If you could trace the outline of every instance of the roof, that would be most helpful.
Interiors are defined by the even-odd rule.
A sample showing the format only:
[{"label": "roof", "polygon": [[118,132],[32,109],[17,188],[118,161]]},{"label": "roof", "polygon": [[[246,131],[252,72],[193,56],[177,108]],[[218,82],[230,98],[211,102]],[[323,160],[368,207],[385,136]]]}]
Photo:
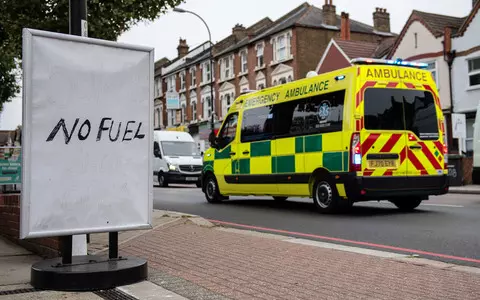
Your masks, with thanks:
[{"label": "roof", "polygon": [[480,9],[480,1],[476,1],[476,2],[471,11],[470,14],[466,17],[464,22],[455,35],[456,36],[463,36],[464,33],[467,29],[469,25]]},{"label": "roof", "polygon": [[365,57],[369,58],[372,57],[378,46],[377,43],[366,42],[362,41],[346,40],[335,38],[334,41],[341,49],[350,59],[361,57]]},{"label": "roof", "polygon": [[155,76],[161,75],[161,70],[163,66],[167,65],[170,61],[168,58],[164,57],[155,62],[154,66],[155,70]]},{"label": "roof", "polygon": [[[329,26],[324,24],[323,11],[319,8],[308,3],[303,3],[279,18],[268,26],[268,28],[261,28],[260,32],[255,34],[255,38],[246,38],[228,47],[214,56],[221,56],[252,43],[259,41],[279,32],[295,26],[307,27],[314,28],[339,31],[341,24],[341,16],[337,14],[336,17],[336,26]],[[375,34],[381,36],[397,36],[393,33],[381,32],[376,31],[373,26],[368,25],[352,19],[350,19],[350,31],[360,33]]]},{"label": "roof", "polygon": [[413,10],[412,14],[419,16],[424,22],[429,30],[437,37],[442,36],[444,32],[445,27],[451,27],[454,35],[462,25],[466,19],[466,17],[456,17],[444,15],[436,14]]},{"label": "roof", "polygon": [[[444,34],[445,27],[450,27],[452,30],[452,34],[457,33],[461,26],[465,23],[466,17],[461,18],[443,15],[424,12],[416,10],[413,10],[409,18],[403,28],[401,32],[390,51],[388,55],[391,56],[396,50],[403,39],[408,29],[412,23],[417,21],[421,23],[437,38],[443,36]],[[478,7],[478,1],[477,4]]]},{"label": "roof", "polygon": [[[170,70],[164,74],[162,74],[162,76],[166,76],[175,73],[184,68],[190,66],[199,61],[208,58],[210,54],[210,48],[207,48],[207,49],[192,57],[178,57],[174,60],[170,61],[168,65],[170,65],[176,62],[181,59],[182,59],[186,60],[173,69],[171,70]],[[193,52],[196,51],[202,47],[209,42],[205,42],[198,46],[188,52],[187,56]],[[164,67],[166,66],[165,64]]]},{"label": "roof", "polygon": [[[269,29],[269,28],[273,22],[270,20],[271,19],[267,17],[246,28],[247,36],[246,37],[221,50],[217,53],[216,52],[215,57],[221,56],[225,54],[247,45],[252,42],[252,38],[247,35],[250,34],[252,36],[257,36],[261,34],[265,31]],[[226,38],[227,39],[232,37],[232,36],[232,35]]]}]

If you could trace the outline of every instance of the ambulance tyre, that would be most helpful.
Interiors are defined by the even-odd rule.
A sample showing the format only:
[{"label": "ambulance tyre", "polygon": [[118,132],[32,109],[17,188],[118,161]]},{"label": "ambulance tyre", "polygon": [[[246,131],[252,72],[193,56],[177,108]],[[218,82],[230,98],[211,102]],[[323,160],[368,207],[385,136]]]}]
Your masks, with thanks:
[{"label": "ambulance tyre", "polygon": [[335,184],[334,185],[330,179],[323,177],[316,180],[313,186],[313,193],[312,191],[314,205],[319,212],[329,214],[340,212],[345,210],[351,207],[352,203],[350,201],[341,199],[338,194]]},{"label": "ambulance tyre", "polygon": [[391,200],[392,203],[400,210],[405,212],[409,212],[414,210],[420,205],[423,200],[422,198],[416,197],[414,198],[407,199],[401,200]]},{"label": "ambulance tyre", "polygon": [[212,203],[218,203],[225,199],[225,197],[220,194],[217,182],[214,175],[210,174],[206,176],[205,183],[205,195],[207,202]]}]

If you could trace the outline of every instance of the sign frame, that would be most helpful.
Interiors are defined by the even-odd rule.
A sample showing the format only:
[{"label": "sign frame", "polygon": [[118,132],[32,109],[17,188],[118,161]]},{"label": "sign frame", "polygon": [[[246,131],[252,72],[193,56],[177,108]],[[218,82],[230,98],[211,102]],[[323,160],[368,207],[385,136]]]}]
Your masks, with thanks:
[{"label": "sign frame", "polygon": [[[23,33],[22,66],[23,64],[23,83],[22,90],[23,94],[22,135],[22,162],[21,166],[22,170],[22,190],[20,206],[20,239],[40,238],[45,237],[75,235],[93,233],[113,232],[135,230],[152,229],[153,197],[153,134],[154,64],[154,48],[85,37],[24,28]],[[145,52],[148,57],[149,62],[148,75],[148,92],[145,93],[149,96],[148,109],[148,116],[144,119],[148,120],[144,130],[149,132],[146,136],[148,147],[148,153],[144,153],[148,158],[147,166],[148,189],[145,190],[148,198],[144,203],[149,206],[144,208],[145,218],[135,224],[109,225],[75,229],[55,230],[31,231],[30,222],[31,191],[30,188],[31,175],[28,171],[32,169],[31,165],[32,141],[32,101],[33,97],[32,90],[33,81],[32,77],[33,73],[33,41],[34,37],[41,37],[70,42],[78,42],[84,44],[101,46],[136,51]]]},{"label": "sign frame", "polygon": [[[180,109],[180,96],[178,92],[174,91],[169,91],[167,92],[166,93],[166,109],[169,110],[176,110]],[[175,103],[173,106],[172,102],[175,101]]]}]

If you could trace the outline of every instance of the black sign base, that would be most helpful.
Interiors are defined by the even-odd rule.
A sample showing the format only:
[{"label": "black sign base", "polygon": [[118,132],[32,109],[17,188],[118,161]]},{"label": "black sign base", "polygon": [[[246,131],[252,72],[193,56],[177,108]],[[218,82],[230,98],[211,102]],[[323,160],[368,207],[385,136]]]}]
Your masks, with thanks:
[{"label": "black sign base", "polygon": [[37,289],[63,291],[87,291],[109,289],[125,285],[136,283],[147,279],[148,273],[147,261],[139,258],[123,257],[112,259],[105,257],[86,255],[88,256],[72,256],[72,264],[62,264],[62,258],[58,258],[41,261],[33,265],[31,271],[31,285]]}]

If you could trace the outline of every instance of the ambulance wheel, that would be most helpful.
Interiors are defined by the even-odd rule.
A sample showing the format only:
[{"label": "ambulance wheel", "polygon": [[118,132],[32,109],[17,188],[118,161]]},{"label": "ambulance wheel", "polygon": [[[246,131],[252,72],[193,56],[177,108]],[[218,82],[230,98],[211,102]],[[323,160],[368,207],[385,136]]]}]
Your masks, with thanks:
[{"label": "ambulance wheel", "polygon": [[275,201],[282,202],[286,201],[288,198],[289,197],[274,196],[273,198]]},{"label": "ambulance wheel", "polygon": [[339,197],[338,192],[335,185],[328,179],[322,178],[315,181],[313,188],[313,201],[317,210],[322,213],[334,213],[342,211],[351,207],[353,203],[348,200],[344,200]]},{"label": "ambulance wheel", "polygon": [[397,200],[393,200],[389,201],[391,202],[400,210],[406,212],[412,211],[420,205],[423,200],[424,199],[418,198],[411,198],[409,199]]},{"label": "ambulance wheel", "polygon": [[225,197],[224,197],[220,194],[217,182],[215,178],[212,174],[208,174],[206,178],[205,183],[205,195],[207,202],[212,203],[218,203],[222,201]]},{"label": "ambulance wheel", "polygon": [[160,188],[161,187],[168,187],[168,183],[163,173],[159,173],[158,176],[158,180]]}]

